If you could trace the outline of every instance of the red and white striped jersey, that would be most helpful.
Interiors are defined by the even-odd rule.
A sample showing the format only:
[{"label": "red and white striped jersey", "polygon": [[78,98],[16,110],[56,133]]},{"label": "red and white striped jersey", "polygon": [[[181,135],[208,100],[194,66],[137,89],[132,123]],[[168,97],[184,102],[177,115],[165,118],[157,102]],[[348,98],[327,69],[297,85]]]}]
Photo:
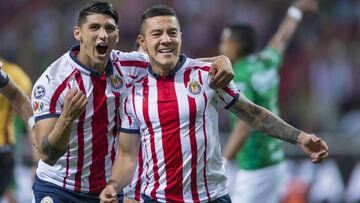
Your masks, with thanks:
[{"label": "red and white striped jersey", "polygon": [[151,66],[148,70],[149,74],[137,81],[128,88],[128,95],[125,100],[126,104],[121,112],[121,132],[141,134],[142,146],[144,146],[146,166],[145,186],[142,193],[160,202],[208,202],[227,194],[227,181],[219,142],[218,115],[218,107],[221,103],[225,108],[229,108],[235,103],[240,93],[232,81],[225,89],[214,90],[209,87],[210,73],[209,75],[210,64],[187,58],[181,54],[179,66],[168,76],[162,77],[152,72]]},{"label": "red and white striped jersey", "polygon": [[92,69],[79,63],[75,55],[79,52],[80,46],[75,46],[69,51],[48,67],[35,84],[32,93],[32,103],[35,117],[35,121],[53,117],[59,117],[62,112],[65,94],[72,88],[77,88],[85,93],[88,99],[88,103],[84,112],[79,118],[74,121],[68,148],[64,155],[52,166],[40,161],[36,172],[38,177],[43,180],[50,182],[69,190],[97,194],[101,192],[110,176],[112,164],[117,151],[117,137],[120,121],[118,111],[122,95],[126,89],[126,84],[139,77],[147,74],[148,61],[147,56],[137,52],[125,53],[117,51],[112,51],[111,55],[104,74],[100,75]]}]

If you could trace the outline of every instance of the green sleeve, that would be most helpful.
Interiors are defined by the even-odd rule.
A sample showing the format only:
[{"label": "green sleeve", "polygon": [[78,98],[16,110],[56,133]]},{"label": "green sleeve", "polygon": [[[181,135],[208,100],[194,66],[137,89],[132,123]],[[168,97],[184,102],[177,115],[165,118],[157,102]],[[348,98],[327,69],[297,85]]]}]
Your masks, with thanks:
[{"label": "green sleeve", "polygon": [[259,53],[259,57],[262,62],[265,63],[265,67],[274,68],[278,69],[282,63],[283,61],[283,55],[281,54],[276,50],[268,47],[269,48],[266,48]]}]

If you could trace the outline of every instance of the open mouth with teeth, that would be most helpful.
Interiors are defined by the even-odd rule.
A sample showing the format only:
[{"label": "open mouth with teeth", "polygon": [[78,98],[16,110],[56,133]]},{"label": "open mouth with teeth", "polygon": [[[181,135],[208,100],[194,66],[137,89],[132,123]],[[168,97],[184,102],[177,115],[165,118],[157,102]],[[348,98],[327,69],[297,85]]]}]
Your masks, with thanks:
[{"label": "open mouth with teeth", "polygon": [[165,49],[160,49],[159,52],[162,53],[172,53],[173,51],[173,49],[169,48],[163,48]]},{"label": "open mouth with teeth", "polygon": [[102,55],[106,54],[108,46],[104,45],[99,45],[101,44],[97,45],[96,44],[96,49],[99,54]]}]

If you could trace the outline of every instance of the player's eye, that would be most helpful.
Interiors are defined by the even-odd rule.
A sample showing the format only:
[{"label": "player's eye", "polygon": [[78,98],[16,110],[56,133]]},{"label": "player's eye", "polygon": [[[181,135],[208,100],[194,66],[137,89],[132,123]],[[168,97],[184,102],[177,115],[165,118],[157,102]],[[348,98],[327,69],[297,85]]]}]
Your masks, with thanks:
[{"label": "player's eye", "polygon": [[115,32],[116,31],[116,27],[114,26],[108,26],[105,28],[107,32]]},{"label": "player's eye", "polygon": [[90,25],[89,28],[91,30],[95,30],[99,29],[99,26],[95,25]]}]

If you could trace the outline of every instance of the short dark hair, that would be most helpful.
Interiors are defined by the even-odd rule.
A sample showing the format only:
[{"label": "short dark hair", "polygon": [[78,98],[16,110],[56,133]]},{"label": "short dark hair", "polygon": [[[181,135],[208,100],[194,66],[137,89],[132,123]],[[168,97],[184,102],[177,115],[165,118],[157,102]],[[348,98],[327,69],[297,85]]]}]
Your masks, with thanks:
[{"label": "short dark hair", "polygon": [[248,25],[240,24],[234,24],[226,26],[226,28],[230,29],[231,33],[230,37],[241,45],[238,51],[238,54],[246,55],[250,54],[254,52],[256,48],[256,33],[252,26]]},{"label": "short dark hair", "polygon": [[174,10],[168,6],[162,4],[158,4],[156,5],[149,7],[151,8],[146,9],[142,15],[140,23],[140,33],[143,33],[143,25],[146,19],[158,16],[173,16],[177,18],[177,16]]},{"label": "short dark hair", "polygon": [[78,25],[80,25],[84,23],[86,19],[87,16],[93,14],[103,14],[109,16],[114,19],[115,23],[118,24],[119,17],[117,12],[113,7],[111,3],[102,1],[93,1],[89,3],[80,11],[78,18]]}]

